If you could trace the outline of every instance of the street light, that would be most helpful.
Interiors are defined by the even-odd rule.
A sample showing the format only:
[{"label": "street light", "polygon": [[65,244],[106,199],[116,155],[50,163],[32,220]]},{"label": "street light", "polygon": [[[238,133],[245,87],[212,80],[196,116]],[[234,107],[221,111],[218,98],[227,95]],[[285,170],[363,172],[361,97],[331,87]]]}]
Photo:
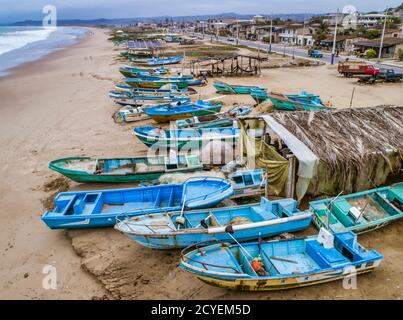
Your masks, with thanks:
[{"label": "street light", "polygon": [[269,46],[269,50],[271,54],[272,48],[272,39],[273,23],[273,17],[271,14],[271,18],[270,31],[270,35]]},{"label": "street light", "polygon": [[239,45],[239,22],[237,18],[237,25],[236,23],[237,27],[237,45]]},{"label": "street light", "polygon": [[383,45],[384,41],[385,32],[386,28],[387,18],[388,8],[386,8],[385,16],[384,21],[383,29],[382,34],[380,45],[379,51],[378,60],[381,60],[382,54]]},{"label": "street light", "polygon": [[334,63],[335,54],[336,50],[337,33],[338,19],[338,17],[339,9],[337,9],[337,12],[335,20],[335,29],[334,33],[333,46],[331,58],[331,65],[335,64]]}]

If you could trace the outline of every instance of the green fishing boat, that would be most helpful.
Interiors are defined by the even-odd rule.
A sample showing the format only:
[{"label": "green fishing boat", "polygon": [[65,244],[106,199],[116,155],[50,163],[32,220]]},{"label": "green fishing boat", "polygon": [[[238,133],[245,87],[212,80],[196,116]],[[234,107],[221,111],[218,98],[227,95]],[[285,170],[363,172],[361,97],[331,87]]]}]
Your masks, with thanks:
[{"label": "green fishing boat", "polygon": [[310,208],[314,215],[314,224],[319,228],[324,227],[334,232],[352,231],[359,234],[375,230],[384,226],[403,217],[403,183],[399,183],[388,187],[383,187],[329,199],[319,200],[310,202]]},{"label": "green fishing boat", "polygon": [[252,90],[266,91],[266,89],[256,86],[252,86],[234,85],[230,85],[226,83],[219,81],[214,81],[213,85],[218,93],[235,94],[251,94]]},{"label": "green fishing boat", "polygon": [[[303,91],[299,94],[286,94],[276,93],[272,92],[268,94],[268,99],[270,99],[273,104],[275,109],[279,110],[292,111],[306,111],[329,110],[333,110],[336,108],[329,107],[324,104],[321,99],[318,95],[312,94]],[[263,92],[255,92],[251,95],[255,100],[259,102],[264,101],[264,96]]]},{"label": "green fishing boat", "polygon": [[49,163],[49,168],[61,174],[74,181],[84,183],[92,182],[109,183],[129,183],[156,179],[166,173],[171,173],[197,171],[202,170],[203,166],[196,155],[185,155],[177,157],[169,158],[164,156],[148,157],[143,157],[98,159],[87,157],[71,157],[54,160]]}]

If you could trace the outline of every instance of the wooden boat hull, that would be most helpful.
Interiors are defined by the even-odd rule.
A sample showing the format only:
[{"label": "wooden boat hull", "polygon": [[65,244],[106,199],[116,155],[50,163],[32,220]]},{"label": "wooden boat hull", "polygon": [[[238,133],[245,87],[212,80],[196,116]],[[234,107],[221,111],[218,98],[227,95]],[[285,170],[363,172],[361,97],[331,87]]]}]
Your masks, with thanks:
[{"label": "wooden boat hull", "polygon": [[206,110],[201,110],[197,111],[184,113],[180,114],[164,115],[154,115],[148,114],[153,120],[159,123],[167,123],[181,119],[185,119],[190,118],[194,116],[200,116],[209,115],[215,112],[220,112],[222,106],[218,106],[213,108],[209,108],[209,110],[205,111]]},{"label": "wooden boat hull", "polygon": [[[359,234],[370,232],[386,226],[386,225],[403,217],[403,183],[400,183],[387,187],[378,188],[349,195],[341,196],[331,203],[332,212],[329,211],[328,206],[332,199],[325,199],[310,202],[310,207],[314,214],[313,222],[317,228],[325,227],[329,224],[330,229],[334,232],[349,231]],[[351,208],[356,208],[361,215],[358,220],[351,213]]]},{"label": "wooden boat hull", "polygon": [[248,114],[252,111],[252,108],[245,106],[237,106],[226,112],[222,113],[213,114],[202,116],[196,116],[184,119],[176,120],[176,126],[178,129],[191,128],[201,129],[205,128],[226,127],[235,127],[237,117],[244,116]]},{"label": "wooden boat hull", "polygon": [[[366,250],[357,243],[356,236],[350,232],[333,234],[322,230],[318,236],[297,239],[229,245],[224,243],[194,245],[183,250],[180,267],[206,283],[228,289],[248,291],[264,291],[288,289],[318,284],[342,279],[371,271],[380,265],[383,256],[374,250]],[[257,259],[261,260],[263,273],[258,274],[253,267],[251,262]]]},{"label": "wooden boat hull", "polygon": [[[177,161],[178,165],[173,164],[169,165],[166,158],[162,157],[144,157],[124,158],[102,159],[103,167],[107,166],[108,172],[95,173],[96,167],[99,166],[100,161],[89,157],[72,157],[59,159],[49,162],[49,168],[59,173],[76,182],[83,183],[131,183],[157,179],[162,175],[168,173],[180,173],[197,171],[202,170],[203,166],[196,156],[180,156]],[[87,165],[88,167],[93,166],[93,170],[75,170],[68,166],[70,162],[73,168],[77,165],[82,168]],[[152,168],[145,171],[136,171],[135,169],[139,164]]]},{"label": "wooden boat hull", "polygon": [[[125,82],[129,85],[135,88],[148,89],[161,89],[162,86],[168,85],[168,84],[177,86],[180,89],[184,89],[188,87],[190,82],[186,81],[180,81],[160,80],[155,81],[141,80],[140,78],[140,81],[130,81],[126,80]],[[134,79],[130,79],[128,80],[132,80]]]},{"label": "wooden boat hull", "polygon": [[223,82],[219,81],[214,81],[213,85],[218,93],[229,94],[249,94],[249,95],[255,90],[265,91],[265,89],[259,87],[253,86],[232,85],[229,85]]},{"label": "wooden boat hull", "polygon": [[[195,149],[200,150],[208,144],[214,141],[220,141],[231,144],[233,146],[237,143],[239,136],[239,130],[235,128],[221,128],[222,129],[227,129],[227,132],[221,131],[217,132],[219,135],[210,135],[220,129],[220,128],[215,128],[215,131],[213,128],[196,131],[192,138],[185,137],[173,138],[168,137],[158,136],[147,134],[141,131],[142,127],[134,128],[134,133],[138,139],[148,147],[156,147],[161,149],[170,148],[180,150],[184,148]],[[193,131],[195,129],[188,129]],[[177,134],[176,132],[173,134]]]},{"label": "wooden boat hull", "polygon": [[311,101],[308,99],[306,99],[306,102],[302,102],[303,98],[300,102],[292,101],[288,96],[293,96],[298,97],[298,95],[287,95],[272,93],[271,92],[268,96],[270,100],[273,104],[274,108],[278,110],[291,111],[310,111],[327,110],[331,110],[335,108],[330,108],[323,105],[318,105],[310,103]]},{"label": "wooden boat hull", "polygon": [[232,194],[233,190],[230,180],[209,177],[189,180],[182,184],[170,184],[138,188],[82,191],[78,192],[63,192],[58,194],[54,200],[56,206],[53,211],[46,211],[41,218],[50,229],[70,229],[104,227],[111,227],[121,219],[148,214],[181,210],[185,201],[185,209],[189,210],[214,206]]},{"label": "wooden boat hull", "polygon": [[[296,210],[295,200],[291,199],[284,199],[271,202],[263,198],[262,204],[257,204],[205,210],[189,211],[185,212],[186,222],[184,228],[176,229],[175,220],[180,215],[180,211],[167,214],[159,214],[134,218],[125,220],[117,224],[115,228],[136,242],[146,247],[153,249],[175,249],[188,247],[197,243],[213,241],[233,242],[233,238],[224,231],[223,223],[242,218],[250,222],[243,224],[233,225],[234,232],[233,237],[239,241],[256,240],[259,236],[266,237],[277,235],[286,232],[292,232],[302,230],[308,227],[311,221],[312,213]],[[290,216],[281,218],[267,209],[266,202],[286,208],[294,211]],[[200,226],[200,220],[205,219],[210,225],[210,220],[213,216],[216,224],[208,227],[207,229]],[[266,211],[261,215],[256,212],[254,208]]]},{"label": "wooden boat hull", "polygon": [[[322,274],[314,275],[307,277],[311,280],[305,280],[306,276],[279,278],[280,279],[262,280],[242,280],[238,279],[234,280],[227,280],[210,278],[197,275],[196,278],[210,285],[230,290],[245,291],[275,291],[291,289],[303,287],[341,280],[348,276],[350,274],[340,271],[338,275],[333,272],[330,272]],[[356,275],[372,272],[375,268],[379,266],[380,261],[377,265],[361,270],[357,270]]]},{"label": "wooden boat hull", "polygon": [[268,94],[266,91],[260,90],[251,90],[251,95],[254,100],[259,104],[263,102],[268,100],[269,99]]}]

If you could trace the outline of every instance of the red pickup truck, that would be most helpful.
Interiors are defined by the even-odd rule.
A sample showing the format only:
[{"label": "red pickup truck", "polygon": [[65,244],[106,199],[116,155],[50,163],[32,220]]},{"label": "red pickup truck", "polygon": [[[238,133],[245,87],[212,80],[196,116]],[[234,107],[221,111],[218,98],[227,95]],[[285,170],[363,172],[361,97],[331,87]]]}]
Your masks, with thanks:
[{"label": "red pickup truck", "polygon": [[346,77],[351,77],[357,75],[368,75],[373,76],[377,75],[380,71],[380,69],[375,67],[371,64],[361,61],[345,61],[343,62],[339,62],[338,67],[338,72]]}]

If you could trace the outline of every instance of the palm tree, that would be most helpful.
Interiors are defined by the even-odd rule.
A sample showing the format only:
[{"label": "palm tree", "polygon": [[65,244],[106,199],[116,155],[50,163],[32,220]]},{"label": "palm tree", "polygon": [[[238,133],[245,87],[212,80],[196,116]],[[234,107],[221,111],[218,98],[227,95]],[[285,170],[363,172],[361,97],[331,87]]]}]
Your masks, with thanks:
[{"label": "palm tree", "polygon": [[329,26],[326,22],[322,21],[319,26],[314,36],[314,37],[316,44],[319,44],[321,41],[326,39],[329,33]]}]

